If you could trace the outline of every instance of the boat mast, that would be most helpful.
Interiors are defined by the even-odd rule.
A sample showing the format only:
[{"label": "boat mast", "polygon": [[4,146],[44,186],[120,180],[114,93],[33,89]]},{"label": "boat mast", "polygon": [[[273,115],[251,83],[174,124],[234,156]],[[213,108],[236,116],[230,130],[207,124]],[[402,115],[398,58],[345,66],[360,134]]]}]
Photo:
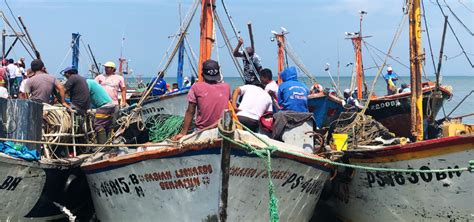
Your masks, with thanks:
[{"label": "boat mast", "polygon": [[282,80],[280,76],[281,72],[285,69],[285,59],[284,55],[285,45],[285,41],[284,34],[277,34],[276,36],[278,43],[278,84],[282,84]]},{"label": "boat mast", "polygon": [[72,33],[72,67],[76,68],[76,69],[80,68],[78,67],[79,61],[79,39],[81,35],[78,33]]},{"label": "boat mast", "polygon": [[212,45],[214,41],[213,36],[213,18],[212,14],[214,9],[215,4],[215,0],[202,0],[202,7],[200,25],[201,26],[200,33],[200,51],[199,55],[198,74],[198,81],[203,81],[202,70],[202,63],[207,60],[211,58],[212,49]]},{"label": "boat mast", "polygon": [[[184,41],[181,41],[178,51],[178,59],[177,76],[177,80],[178,88],[180,91],[183,87],[183,75],[184,57]],[[181,12],[181,4],[179,4],[179,12],[180,26],[182,26],[182,22],[181,17],[182,19]],[[182,35],[186,35],[186,33],[182,33]]]},{"label": "boat mast", "polygon": [[423,140],[424,131],[423,130],[422,94],[421,78],[422,76],[422,62],[424,58],[421,45],[421,17],[420,0],[411,0],[412,5],[409,14],[409,29],[410,51],[410,58],[411,102],[411,130],[412,136],[416,137],[416,141],[420,141]]}]

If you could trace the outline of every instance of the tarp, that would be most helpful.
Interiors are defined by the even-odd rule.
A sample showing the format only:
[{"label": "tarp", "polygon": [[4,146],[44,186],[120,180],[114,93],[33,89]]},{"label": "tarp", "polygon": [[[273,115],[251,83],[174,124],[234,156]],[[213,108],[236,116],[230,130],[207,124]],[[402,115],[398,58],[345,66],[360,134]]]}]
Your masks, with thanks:
[{"label": "tarp", "polygon": [[[28,100],[12,99],[4,99],[0,98],[0,137],[3,138],[20,139],[25,140],[40,141],[42,137],[42,126],[43,104]],[[41,146],[40,144],[23,144],[29,148],[40,152]]]},{"label": "tarp", "polygon": [[35,150],[31,150],[27,147],[21,144],[16,144],[12,142],[8,141],[6,142],[0,142],[0,152],[2,152],[10,156],[27,160],[39,160],[40,158],[39,152]]}]

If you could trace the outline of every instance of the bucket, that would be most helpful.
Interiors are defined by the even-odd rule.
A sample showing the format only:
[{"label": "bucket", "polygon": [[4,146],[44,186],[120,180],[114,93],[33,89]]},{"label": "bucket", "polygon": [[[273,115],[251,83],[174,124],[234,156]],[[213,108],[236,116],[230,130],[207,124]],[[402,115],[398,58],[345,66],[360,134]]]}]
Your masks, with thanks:
[{"label": "bucket", "polygon": [[331,135],[333,136],[334,143],[336,146],[337,151],[347,150],[347,146],[348,134],[335,134]]}]

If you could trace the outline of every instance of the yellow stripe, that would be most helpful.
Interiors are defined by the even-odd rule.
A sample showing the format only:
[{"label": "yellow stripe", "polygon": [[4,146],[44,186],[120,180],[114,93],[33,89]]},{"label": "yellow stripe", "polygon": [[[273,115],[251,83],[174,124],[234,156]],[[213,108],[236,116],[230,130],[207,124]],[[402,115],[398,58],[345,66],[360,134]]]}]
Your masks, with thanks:
[{"label": "yellow stripe", "polygon": [[95,114],[95,118],[102,118],[103,119],[112,117],[112,115],[110,114],[102,114],[98,113],[100,114]]},{"label": "yellow stripe", "polygon": [[392,162],[408,160],[414,159],[418,159],[441,155],[469,150],[474,150],[474,144],[470,143],[466,144],[462,144],[458,145],[450,146],[439,147],[435,149],[412,152],[409,152],[398,154],[388,156],[378,157],[366,159],[358,159],[350,158],[350,163],[375,163]]}]

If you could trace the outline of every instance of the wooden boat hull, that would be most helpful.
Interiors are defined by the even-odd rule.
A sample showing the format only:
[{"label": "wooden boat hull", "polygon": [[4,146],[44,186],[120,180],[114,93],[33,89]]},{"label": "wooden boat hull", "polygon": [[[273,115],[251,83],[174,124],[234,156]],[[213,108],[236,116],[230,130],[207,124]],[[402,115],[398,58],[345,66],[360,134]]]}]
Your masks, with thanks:
[{"label": "wooden boat hull", "polygon": [[[441,173],[387,173],[359,170],[355,170],[352,175],[351,171],[342,172],[334,181],[333,190],[335,197],[330,202],[335,214],[345,221],[455,221],[474,221],[474,209],[473,205],[474,189],[474,174],[467,172]],[[351,151],[346,153],[350,163],[355,164],[374,167],[405,169],[436,169],[459,168],[468,166],[468,161],[474,159],[474,136],[454,137],[431,140],[400,146],[393,146],[377,150],[367,151]]]},{"label": "wooden boat hull", "polygon": [[[365,114],[369,115],[389,129],[389,131],[394,133],[400,137],[411,137],[411,128],[410,106],[411,108],[410,100],[411,94],[410,92],[377,98],[370,101],[368,108]],[[450,98],[452,94],[444,88],[441,88],[442,97],[439,99],[434,99],[432,96],[434,85],[426,85],[423,89],[423,114],[425,119],[428,113],[432,113],[435,118],[444,103],[444,101]]]},{"label": "wooden boat hull", "polygon": [[175,93],[163,95],[163,96],[152,98],[144,102],[140,111],[142,117],[144,122],[147,122],[148,119],[154,116],[161,114],[183,116],[183,118],[188,105],[187,99],[187,95],[189,90],[184,90]]},{"label": "wooden boat hull", "polygon": [[308,100],[308,107],[309,111],[313,113],[313,114],[317,128],[327,127],[335,120],[339,117],[339,116],[344,110],[341,100],[333,96],[329,96],[322,93],[314,94],[309,95]]},{"label": "wooden boat hull", "polygon": [[[92,193],[92,197],[98,218],[102,221],[131,221],[139,219],[143,221],[176,221],[217,221],[218,217],[220,190],[220,168],[221,154],[220,141],[177,148],[168,148],[153,150],[117,157],[99,162],[83,165]],[[276,151],[272,156],[272,171],[271,175],[277,196],[281,221],[308,221],[312,215],[324,184],[331,174],[329,168],[321,163],[304,158],[283,154]],[[227,212],[229,221],[269,221],[268,204],[268,176],[264,159],[248,153],[237,147],[231,147],[230,175]]]},{"label": "wooden boat hull", "polygon": [[23,160],[14,158],[1,154],[0,159],[0,197],[0,221],[44,221],[63,218],[66,217],[54,203],[55,202],[66,207],[75,214],[90,203],[89,192],[84,174],[80,170],[79,165],[56,164],[36,162],[30,162]]}]

